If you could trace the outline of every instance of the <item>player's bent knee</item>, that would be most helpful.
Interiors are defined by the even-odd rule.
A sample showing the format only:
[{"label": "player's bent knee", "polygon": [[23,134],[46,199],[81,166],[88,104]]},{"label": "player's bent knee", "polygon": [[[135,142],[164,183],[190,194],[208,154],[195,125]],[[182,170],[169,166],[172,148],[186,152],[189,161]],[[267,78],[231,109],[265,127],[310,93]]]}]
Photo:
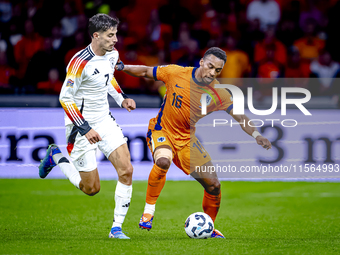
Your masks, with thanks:
[{"label": "player's bent knee", "polygon": [[125,168],[122,172],[121,176],[127,178],[132,178],[133,170],[133,168],[131,164],[129,167]]},{"label": "player's bent knee", "polygon": [[207,193],[211,194],[212,195],[219,195],[220,191],[220,182],[215,182],[213,183],[206,188]]},{"label": "player's bent knee", "polygon": [[168,170],[170,168],[171,162],[168,158],[164,158],[163,157],[159,158],[156,162],[156,165],[161,168],[165,170]]},{"label": "player's bent knee", "polygon": [[157,166],[165,170],[168,170],[170,167],[172,159],[172,153],[171,149],[165,148],[157,148],[155,152],[154,153],[154,160]]},{"label": "player's bent knee", "polygon": [[98,192],[99,194],[100,188],[100,183],[99,181],[95,181],[95,182],[90,184],[86,183],[81,183],[79,188],[86,194],[90,196],[93,196],[97,194]]},{"label": "player's bent knee", "polygon": [[84,190],[84,193],[90,196],[93,196],[97,194],[97,192],[98,194],[100,190],[100,186],[98,187],[94,187],[88,188]]}]

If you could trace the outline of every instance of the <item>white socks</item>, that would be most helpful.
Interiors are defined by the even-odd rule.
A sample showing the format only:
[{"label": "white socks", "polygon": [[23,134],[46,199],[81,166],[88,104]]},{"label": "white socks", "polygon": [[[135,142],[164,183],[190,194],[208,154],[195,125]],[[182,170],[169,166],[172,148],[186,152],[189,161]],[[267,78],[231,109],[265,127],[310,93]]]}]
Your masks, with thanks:
[{"label": "white socks", "polygon": [[115,202],[114,219],[112,227],[122,227],[125,217],[129,208],[131,199],[132,191],[132,185],[128,186],[129,185],[125,185],[118,181],[116,186],[115,195]]},{"label": "white socks", "polygon": [[55,163],[59,166],[61,170],[74,186],[76,186],[79,190],[79,184],[81,180],[80,174],[79,173],[73,165],[73,164],[69,162],[69,160],[65,157],[64,157],[62,153],[58,153],[52,156]]},{"label": "white socks", "polygon": [[155,204],[149,204],[147,203],[145,204],[144,213],[151,214],[153,217],[155,210]]}]

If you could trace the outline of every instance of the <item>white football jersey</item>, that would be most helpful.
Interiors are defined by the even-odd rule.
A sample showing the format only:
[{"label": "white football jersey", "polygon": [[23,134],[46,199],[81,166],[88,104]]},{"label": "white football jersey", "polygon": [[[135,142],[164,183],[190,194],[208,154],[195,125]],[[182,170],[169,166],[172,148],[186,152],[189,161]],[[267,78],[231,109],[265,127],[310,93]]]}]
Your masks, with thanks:
[{"label": "white football jersey", "polygon": [[67,66],[67,74],[60,93],[59,99],[61,104],[65,111],[65,126],[72,123],[79,128],[79,132],[83,134],[88,132],[90,128],[89,124],[98,122],[104,119],[109,113],[109,105],[107,97],[108,92],[113,97],[120,107],[124,99],[123,95],[124,95],[114,77],[115,66],[118,60],[119,55],[117,49],[107,53],[103,56],[98,56],[94,54],[91,45],[90,45],[83,50],[76,53]]}]

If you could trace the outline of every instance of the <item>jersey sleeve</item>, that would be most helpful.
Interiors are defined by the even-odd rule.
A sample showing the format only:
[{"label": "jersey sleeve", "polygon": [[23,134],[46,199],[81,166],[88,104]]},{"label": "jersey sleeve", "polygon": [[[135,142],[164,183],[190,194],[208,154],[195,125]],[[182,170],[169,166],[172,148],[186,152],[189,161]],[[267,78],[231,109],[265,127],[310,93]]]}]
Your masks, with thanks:
[{"label": "jersey sleeve", "polygon": [[168,83],[172,75],[178,72],[183,69],[183,67],[176,65],[168,65],[164,66],[155,66],[153,69],[153,76],[156,81],[159,80],[164,82],[167,88],[168,84]]},{"label": "jersey sleeve", "polygon": [[[232,96],[227,89],[221,88],[213,88],[215,89],[215,93],[217,96],[220,102],[220,104],[218,104],[218,109],[216,110],[223,110],[230,114],[230,112],[233,108],[233,100]],[[215,78],[214,85],[215,86],[216,84],[220,84],[219,83]]]},{"label": "jersey sleeve", "polygon": [[80,57],[76,56],[70,62],[67,68],[67,74],[60,93],[59,100],[65,112],[68,117],[72,122],[77,129],[80,134],[83,135],[90,131],[91,128],[88,123],[84,118],[81,112],[78,108],[74,101],[74,96],[77,91],[81,85],[81,83],[84,78],[84,70],[88,60],[84,59]]},{"label": "jersey sleeve", "polygon": [[110,82],[112,86],[109,86],[108,88],[108,92],[110,95],[116,102],[121,108],[122,106],[122,101],[123,103],[124,99],[129,98],[123,92],[116,80],[114,76]]},{"label": "jersey sleeve", "polygon": [[230,114],[230,112],[233,108],[233,99],[231,95],[228,91],[228,90],[222,88],[221,90],[220,88],[218,92],[220,95],[222,103],[221,108],[220,110],[224,110],[225,111],[229,114]]}]

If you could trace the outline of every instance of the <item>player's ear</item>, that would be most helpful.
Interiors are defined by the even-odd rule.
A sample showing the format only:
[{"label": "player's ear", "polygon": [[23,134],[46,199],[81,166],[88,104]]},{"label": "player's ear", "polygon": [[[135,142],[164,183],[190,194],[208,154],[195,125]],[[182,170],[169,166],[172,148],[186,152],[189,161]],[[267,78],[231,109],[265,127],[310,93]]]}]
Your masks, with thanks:
[{"label": "player's ear", "polygon": [[203,66],[203,63],[204,61],[202,57],[201,60],[199,62],[200,66]]},{"label": "player's ear", "polygon": [[99,35],[99,33],[98,32],[94,32],[93,34],[93,38],[96,39],[98,39]]}]

